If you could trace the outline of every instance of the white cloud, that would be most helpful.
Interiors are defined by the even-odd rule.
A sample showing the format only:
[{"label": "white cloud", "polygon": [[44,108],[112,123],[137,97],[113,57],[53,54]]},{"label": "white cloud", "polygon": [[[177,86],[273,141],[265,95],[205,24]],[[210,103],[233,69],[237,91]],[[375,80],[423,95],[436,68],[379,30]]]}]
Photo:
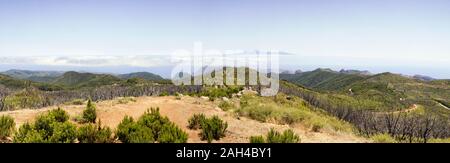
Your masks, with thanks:
[{"label": "white cloud", "polygon": [[170,65],[168,56],[162,56],[149,55],[145,56],[39,56],[23,57],[25,56],[13,57],[0,57],[0,64],[23,64],[34,65],[57,66],[69,66],[92,67],[120,66],[145,67],[154,67]]}]

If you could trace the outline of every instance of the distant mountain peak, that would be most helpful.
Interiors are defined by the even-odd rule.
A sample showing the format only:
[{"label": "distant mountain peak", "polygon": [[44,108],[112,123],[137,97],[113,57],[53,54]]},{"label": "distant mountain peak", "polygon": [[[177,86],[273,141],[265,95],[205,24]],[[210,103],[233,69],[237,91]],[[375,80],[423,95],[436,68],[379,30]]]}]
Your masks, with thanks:
[{"label": "distant mountain peak", "polygon": [[433,78],[428,76],[422,75],[414,75],[412,78],[424,81],[430,81],[437,80]]},{"label": "distant mountain peak", "polygon": [[149,72],[133,72],[135,73],[131,73],[118,75],[119,78],[126,79],[135,78],[139,78],[147,80],[163,80],[165,79],[160,76]]},{"label": "distant mountain peak", "polygon": [[346,69],[342,69],[338,72],[346,74],[352,74],[367,75],[372,75],[369,71],[365,70],[355,70],[351,69],[345,70]]},{"label": "distant mountain peak", "polygon": [[318,68],[315,70],[313,71],[320,71],[333,72],[337,72],[332,70],[333,69],[327,68]]}]

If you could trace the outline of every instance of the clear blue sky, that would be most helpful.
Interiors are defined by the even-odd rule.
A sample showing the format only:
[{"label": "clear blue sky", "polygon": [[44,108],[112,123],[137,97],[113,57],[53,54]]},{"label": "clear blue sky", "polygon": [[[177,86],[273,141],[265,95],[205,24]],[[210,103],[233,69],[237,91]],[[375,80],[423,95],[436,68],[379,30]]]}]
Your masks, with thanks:
[{"label": "clear blue sky", "polygon": [[323,67],[368,69],[372,71],[391,71],[409,74],[420,73],[441,78],[450,78],[450,5],[450,1],[446,0],[237,0],[66,0],[0,0],[0,57],[31,56],[57,56],[70,57],[74,55],[85,55],[108,56],[166,54],[176,49],[192,49],[193,41],[202,41],[205,47],[224,50],[242,49],[247,50],[265,50],[274,49],[297,54],[284,57],[282,65],[292,68],[301,68],[319,66]]}]

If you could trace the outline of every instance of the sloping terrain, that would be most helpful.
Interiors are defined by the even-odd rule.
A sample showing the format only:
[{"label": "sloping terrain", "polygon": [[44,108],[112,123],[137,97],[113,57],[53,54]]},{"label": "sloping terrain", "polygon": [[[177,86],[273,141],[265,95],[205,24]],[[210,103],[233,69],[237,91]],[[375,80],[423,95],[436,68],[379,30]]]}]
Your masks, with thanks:
[{"label": "sloping terrain", "polygon": [[67,72],[53,81],[52,84],[60,85],[70,87],[85,87],[87,86],[92,87],[104,85],[108,85],[116,83],[120,81],[120,79],[112,75],[104,74],[81,73],[71,71],[72,72]]},{"label": "sloping terrain", "polygon": [[[102,124],[114,128],[118,125],[125,115],[128,115],[137,118],[141,115],[148,109],[152,107],[159,107],[161,114],[167,117],[188,133],[189,137],[188,142],[206,142],[200,140],[199,134],[200,130],[191,130],[187,128],[189,118],[194,114],[203,113],[208,116],[217,115],[222,119],[228,123],[228,130],[225,137],[218,141],[213,142],[233,143],[237,142],[248,143],[250,136],[260,135],[264,135],[272,128],[281,131],[291,128],[300,136],[302,143],[315,142],[327,143],[342,142],[369,142],[369,140],[361,137],[356,136],[352,133],[328,130],[324,130],[320,132],[313,132],[310,128],[303,125],[301,123],[292,125],[282,125],[271,123],[257,121],[249,118],[240,116],[221,110],[218,106],[218,102],[212,102],[202,98],[185,96],[178,100],[172,96],[166,96],[164,97],[141,97],[135,98],[136,102],[131,101],[125,104],[122,104],[116,100],[103,101],[96,104],[98,116]],[[10,115],[15,119],[17,128],[25,122],[32,122],[36,116],[56,107],[54,106],[36,110],[29,110],[29,109],[13,111],[0,112],[0,115]],[[60,107],[67,111],[72,119],[80,115],[85,108],[85,105],[64,105]]]},{"label": "sloping terrain", "polygon": [[117,76],[123,79],[140,78],[146,80],[158,81],[159,80],[163,80],[165,79],[160,76],[152,73],[146,72],[134,72],[136,73],[122,74]]}]

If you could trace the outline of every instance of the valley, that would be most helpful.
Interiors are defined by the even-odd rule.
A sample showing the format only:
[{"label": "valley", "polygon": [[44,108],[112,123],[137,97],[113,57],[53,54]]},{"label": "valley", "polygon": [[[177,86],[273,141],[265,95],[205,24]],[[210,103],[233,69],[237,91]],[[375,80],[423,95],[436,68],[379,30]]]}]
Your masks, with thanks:
[{"label": "valley", "polygon": [[[289,131],[299,138],[292,142],[311,143],[338,143],[391,142],[440,142],[450,138],[450,111],[447,105],[450,98],[450,86],[448,80],[422,80],[391,73],[371,74],[365,71],[350,70],[337,72],[329,69],[318,69],[310,72],[300,72],[293,74],[280,74],[280,89],[278,95],[271,97],[260,97],[258,91],[260,86],[177,86],[173,85],[170,81],[155,74],[144,72],[117,75],[80,72],[39,72],[15,70],[0,74],[0,116],[11,116],[15,121],[15,129],[20,130],[21,126],[33,122],[41,115],[59,108],[65,111],[70,117],[68,121],[76,127],[86,126],[78,121],[84,112],[87,100],[92,100],[96,106],[97,122],[115,132],[119,131],[119,127],[124,121],[126,116],[139,120],[151,108],[159,108],[159,113],[178,127],[177,132],[187,133],[186,142],[193,143],[206,142],[200,131],[189,128],[191,118],[200,115],[208,117],[216,117],[227,124],[226,132],[211,142],[226,143],[245,143],[264,140],[263,136],[273,131],[282,133]],[[114,142],[123,141],[119,136]],[[246,74],[253,70],[246,68]],[[47,80],[34,80],[38,78]]]}]

